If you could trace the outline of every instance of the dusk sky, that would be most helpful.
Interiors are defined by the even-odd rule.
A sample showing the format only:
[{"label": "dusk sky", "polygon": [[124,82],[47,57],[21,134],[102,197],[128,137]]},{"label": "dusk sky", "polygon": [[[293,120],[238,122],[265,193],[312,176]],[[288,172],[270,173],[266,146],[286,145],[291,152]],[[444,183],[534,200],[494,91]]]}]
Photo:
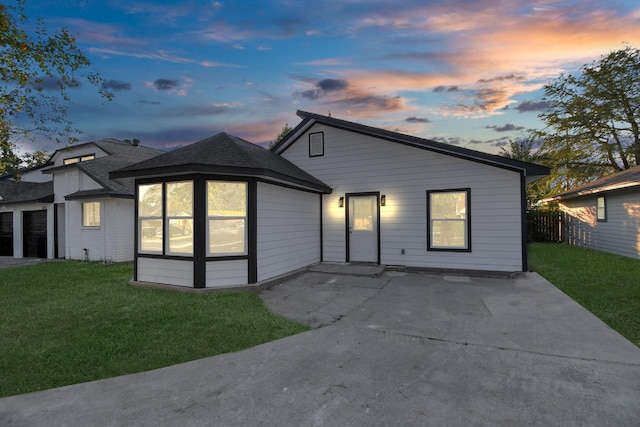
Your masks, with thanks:
[{"label": "dusk sky", "polygon": [[[103,103],[94,88],[87,84],[73,93],[68,116],[82,132],[81,143],[103,138],[140,139],[144,145],[168,149],[200,140],[223,131],[259,144],[274,139],[286,122],[294,128],[300,120],[295,113],[300,109],[382,128],[494,153],[509,139],[526,136],[529,128],[539,128],[541,87],[562,72],[571,72],[613,50],[640,46],[640,2],[634,1],[599,0],[575,1],[474,0],[470,1],[353,0],[333,1],[205,1],[171,2],[126,0],[53,0],[43,1],[27,0],[25,11],[30,20],[41,16],[51,28],[67,27],[92,62],[92,68],[108,80],[115,100]],[[62,146],[39,139],[22,145],[23,150],[45,149],[52,151]]]}]

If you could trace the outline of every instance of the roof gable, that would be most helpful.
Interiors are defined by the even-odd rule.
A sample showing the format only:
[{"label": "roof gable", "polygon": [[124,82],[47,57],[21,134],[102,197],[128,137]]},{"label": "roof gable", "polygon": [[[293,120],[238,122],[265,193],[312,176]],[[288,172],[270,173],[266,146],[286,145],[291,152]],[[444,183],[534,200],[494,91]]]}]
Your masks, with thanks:
[{"label": "roof gable", "polygon": [[242,176],[258,176],[275,181],[280,181],[326,193],[332,192],[328,186],[287,160],[257,145],[223,132],[213,136],[150,159],[120,169],[111,173],[111,177],[131,177],[154,176],[193,172]]},{"label": "roof gable", "polygon": [[[134,145],[129,142],[112,139],[104,139],[80,145],[74,147],[93,148],[100,151],[102,155],[90,160],[64,165],[45,168],[42,173],[53,174],[58,171],[76,169],[85,174],[102,186],[101,190],[94,189],[81,191],[65,196],[66,199],[81,198],[87,195],[94,197],[123,197],[128,198],[133,197],[135,192],[133,182],[129,180],[125,181],[119,181],[109,178],[109,172],[165,153],[160,150],[140,145]],[[58,153],[65,149],[55,151]]]},{"label": "roof gable", "polygon": [[393,142],[457,157],[506,169],[521,171],[528,177],[540,177],[549,175],[551,169],[547,167],[465,148],[455,146],[448,144],[364,125],[335,118],[298,110],[297,114],[304,120],[270,150],[278,154],[282,153],[297,140],[300,136],[317,123]]}]

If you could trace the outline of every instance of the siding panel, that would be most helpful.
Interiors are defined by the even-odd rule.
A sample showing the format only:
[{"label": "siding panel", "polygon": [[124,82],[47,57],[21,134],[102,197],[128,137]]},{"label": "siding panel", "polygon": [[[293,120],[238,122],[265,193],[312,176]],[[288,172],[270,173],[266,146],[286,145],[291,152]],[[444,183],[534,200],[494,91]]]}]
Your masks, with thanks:
[{"label": "siding panel", "polygon": [[[345,208],[338,208],[338,199],[347,193],[376,192],[386,195],[386,206],[380,207],[381,227],[381,264],[419,267],[506,271],[522,271],[521,232],[521,193],[519,173],[334,128],[316,123],[281,155],[332,187],[334,193],[323,196],[323,248],[325,261],[342,262],[346,261]],[[467,253],[427,251],[426,190],[471,188],[471,233],[472,251]],[[325,156],[311,158],[308,154],[308,133],[324,131]]]},{"label": "siding panel", "polygon": [[257,227],[258,281],[263,281],[302,268],[320,261],[320,204],[318,195],[299,191],[265,183],[258,183],[258,208]]},{"label": "siding panel", "polygon": [[248,271],[247,260],[232,260],[230,261],[209,261],[206,265],[206,282],[205,286],[209,288],[235,286],[244,285],[248,285]]},{"label": "siding panel", "polygon": [[569,244],[581,246],[592,249],[640,259],[640,190],[622,190],[606,194],[607,221],[599,223],[596,219],[596,210],[597,196],[589,196],[561,201],[560,208],[566,214],[563,226],[563,241]]},{"label": "siding panel", "polygon": [[140,281],[163,284],[168,284],[189,287],[193,287],[193,263],[190,261],[165,259],[143,258],[138,258],[138,280]]}]

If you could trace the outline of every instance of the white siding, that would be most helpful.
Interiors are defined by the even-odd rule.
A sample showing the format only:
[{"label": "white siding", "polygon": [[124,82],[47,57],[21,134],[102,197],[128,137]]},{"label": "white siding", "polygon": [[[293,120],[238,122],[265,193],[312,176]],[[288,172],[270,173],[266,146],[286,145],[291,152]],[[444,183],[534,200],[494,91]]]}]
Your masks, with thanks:
[{"label": "white siding", "polygon": [[215,287],[224,287],[244,285],[248,285],[248,264],[247,260],[231,260],[227,261],[211,261],[206,263],[206,282],[205,286],[208,288]]},{"label": "white siding", "polygon": [[23,212],[30,211],[47,210],[47,259],[54,259],[55,238],[54,227],[54,205],[50,204],[30,203],[23,204],[5,205],[0,205],[0,212],[12,212],[13,224],[13,258],[23,258],[24,247],[23,244]]},{"label": "white siding", "polygon": [[71,259],[83,260],[85,256],[84,248],[88,250],[88,257],[90,261],[112,261],[116,262],[133,260],[134,246],[134,201],[127,199],[109,198],[105,199],[91,199],[86,201],[96,201],[101,203],[101,223],[99,227],[82,227],[82,200],[70,200],[65,203],[65,228],[67,232],[65,242],[66,258]]},{"label": "white siding", "polygon": [[320,262],[320,200],[319,195],[259,182],[257,192],[258,203],[257,222],[257,247],[258,281],[263,281]]},{"label": "white siding", "polygon": [[[334,193],[324,196],[323,229],[324,261],[344,262],[346,258],[345,229],[345,208],[338,208],[338,198],[348,193],[379,192],[386,195],[386,206],[381,207],[381,264],[416,267],[504,271],[522,271],[521,200],[519,173],[420,149],[322,125],[316,124],[281,155],[332,187]],[[427,251],[426,190],[471,188],[471,253]],[[308,132],[324,132],[324,157],[308,157]]]},{"label": "white siding", "polygon": [[640,190],[623,190],[605,194],[607,220],[603,222],[596,221],[596,210],[597,196],[589,196],[562,201],[560,205],[561,210],[566,213],[563,229],[563,240],[567,243],[602,251],[640,259]]},{"label": "white siding", "polygon": [[165,259],[145,258],[137,258],[138,270],[137,281],[189,287],[193,287],[193,261]]},{"label": "white siding", "polygon": [[48,182],[52,180],[52,176],[49,174],[42,174],[42,167],[37,169],[23,172],[21,175],[20,180],[24,182]]}]

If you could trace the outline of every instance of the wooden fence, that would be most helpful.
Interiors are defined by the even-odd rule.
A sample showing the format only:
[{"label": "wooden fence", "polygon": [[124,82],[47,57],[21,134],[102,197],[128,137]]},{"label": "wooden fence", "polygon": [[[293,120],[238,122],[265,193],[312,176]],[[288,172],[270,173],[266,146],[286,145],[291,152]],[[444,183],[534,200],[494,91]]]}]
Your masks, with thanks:
[{"label": "wooden fence", "polygon": [[561,228],[562,222],[562,215],[560,211],[529,211],[527,214],[527,233],[529,242],[562,242],[562,237]]}]

